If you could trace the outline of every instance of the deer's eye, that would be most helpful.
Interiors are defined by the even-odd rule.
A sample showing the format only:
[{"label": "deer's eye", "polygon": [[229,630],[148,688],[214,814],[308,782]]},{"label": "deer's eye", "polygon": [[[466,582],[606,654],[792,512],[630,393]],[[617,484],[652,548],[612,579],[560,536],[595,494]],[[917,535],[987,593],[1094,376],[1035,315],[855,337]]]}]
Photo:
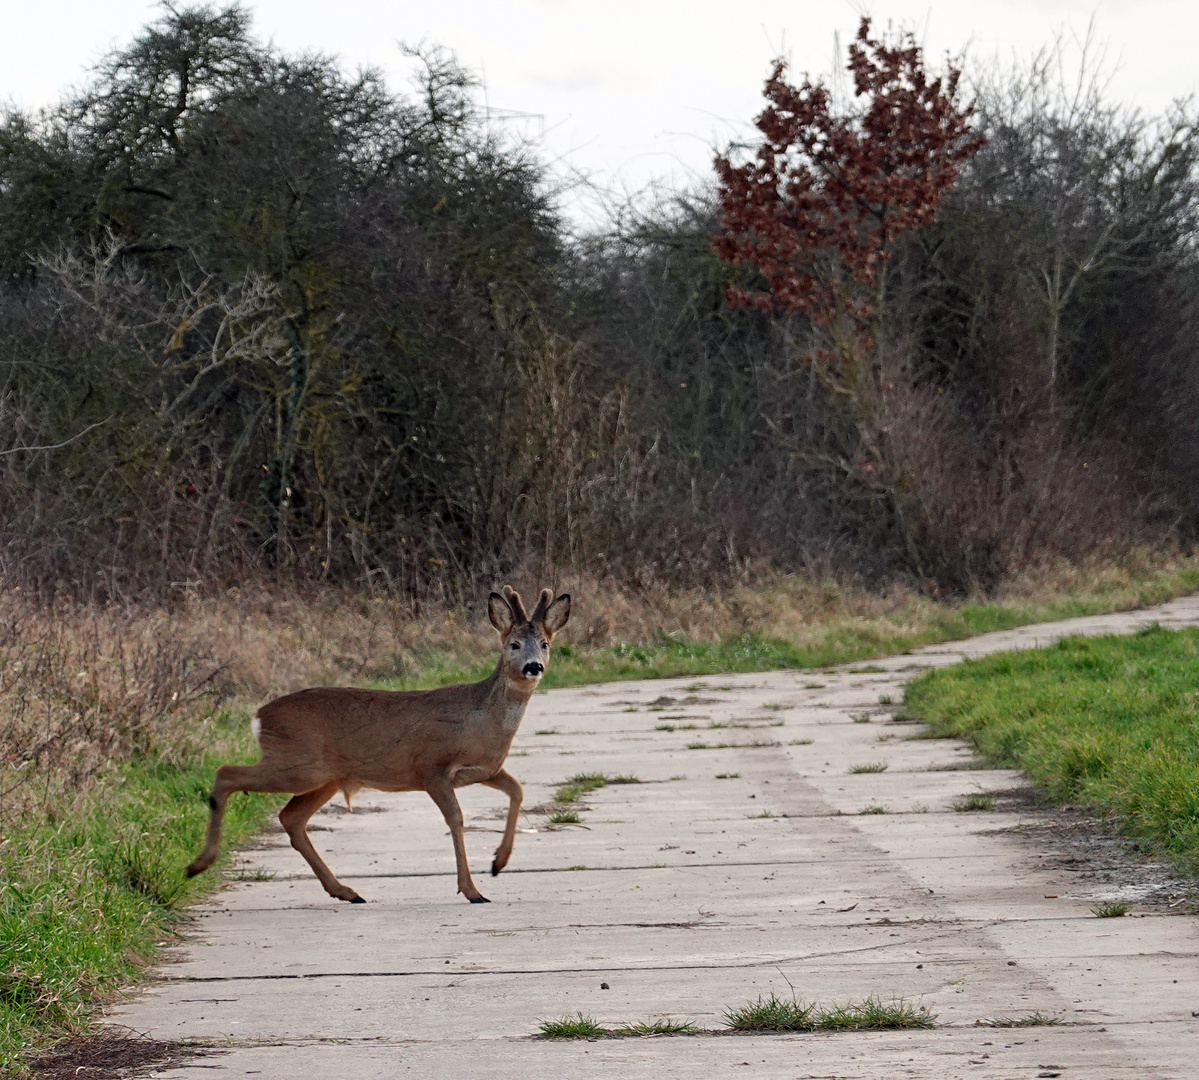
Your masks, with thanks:
[{"label": "deer's eye", "polygon": [[544,649],[548,648],[548,642],[546,641],[541,641],[541,647]]},{"label": "deer's eye", "polygon": [[518,642],[512,642],[510,646],[511,650],[519,650],[520,646]]}]

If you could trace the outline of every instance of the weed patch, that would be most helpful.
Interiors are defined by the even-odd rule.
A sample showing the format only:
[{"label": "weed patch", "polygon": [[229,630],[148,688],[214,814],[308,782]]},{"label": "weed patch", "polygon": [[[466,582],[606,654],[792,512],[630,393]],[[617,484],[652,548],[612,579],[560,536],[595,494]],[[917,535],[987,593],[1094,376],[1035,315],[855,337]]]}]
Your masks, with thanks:
[{"label": "weed patch", "polygon": [[851,774],[881,773],[887,770],[888,764],[884,762],[871,762],[853,765],[849,767],[848,772]]},{"label": "weed patch", "polygon": [[1061,1019],[1036,1011],[1019,1017],[982,1018],[974,1022],[976,1026],[980,1026],[1000,1028],[1017,1028],[1047,1026],[1057,1026],[1061,1024]]},{"label": "weed patch", "polygon": [[816,1005],[793,999],[784,999],[772,994],[767,998],[758,997],[757,1001],[725,1010],[725,1021],[730,1030],[755,1032],[772,1031],[810,1031],[815,1029],[814,1017]]},{"label": "weed patch", "polygon": [[787,999],[771,994],[769,998],[759,997],[756,1001],[725,1012],[725,1020],[730,1030],[754,1032],[793,1031],[839,1031],[928,1029],[935,1026],[935,1015],[902,999],[887,1003],[872,995],[861,1002],[823,1007],[794,998]]},{"label": "weed patch", "polygon": [[585,1016],[580,1010],[574,1017],[565,1015],[555,1020],[544,1020],[539,1022],[539,1037],[550,1039],[572,1039],[605,1037],[610,1034],[608,1030],[597,1023],[594,1018]]},{"label": "weed patch", "polygon": [[989,811],[994,808],[995,797],[991,795],[978,793],[971,793],[953,802],[952,807],[955,812],[963,812]]},{"label": "weed patch", "polygon": [[836,1005],[819,1011],[816,1020],[817,1029],[830,1031],[893,1030],[928,1029],[935,1026],[935,1016],[923,1007],[915,1006],[901,999],[886,1003],[880,999],[872,996],[859,1003]]},{"label": "weed patch", "polygon": [[610,785],[635,784],[642,782],[636,776],[628,775],[608,776],[602,773],[581,773],[571,777],[559,785],[554,795],[554,802],[561,804],[572,804],[591,791]]},{"label": "weed patch", "polygon": [[698,1034],[700,1030],[693,1022],[676,1020],[669,1018],[662,1018],[654,1020],[634,1023],[614,1030],[612,1034],[620,1036],[648,1036],[678,1034]]},{"label": "weed patch", "polygon": [[1091,908],[1092,913],[1097,917],[1102,918],[1122,917],[1130,911],[1132,907],[1130,903],[1122,901],[1109,901],[1100,903]]}]

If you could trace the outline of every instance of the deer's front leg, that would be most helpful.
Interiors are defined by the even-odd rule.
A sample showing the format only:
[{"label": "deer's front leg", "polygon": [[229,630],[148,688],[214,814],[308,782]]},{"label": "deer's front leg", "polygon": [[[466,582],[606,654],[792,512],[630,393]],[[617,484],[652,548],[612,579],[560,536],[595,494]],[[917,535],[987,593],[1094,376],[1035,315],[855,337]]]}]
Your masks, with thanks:
[{"label": "deer's front leg", "polygon": [[464,842],[463,817],[452,783],[446,775],[429,781],[425,789],[441,811],[451,833],[456,858],[458,890],[472,903],[483,903],[490,902],[476,889],[470,874]]},{"label": "deer's front leg", "polygon": [[501,843],[495,853],[491,870],[494,877],[506,866],[512,853],[516,828],[523,797],[523,790],[521,785],[512,775],[501,769],[496,775],[480,783],[509,795],[510,803],[505,831]]}]

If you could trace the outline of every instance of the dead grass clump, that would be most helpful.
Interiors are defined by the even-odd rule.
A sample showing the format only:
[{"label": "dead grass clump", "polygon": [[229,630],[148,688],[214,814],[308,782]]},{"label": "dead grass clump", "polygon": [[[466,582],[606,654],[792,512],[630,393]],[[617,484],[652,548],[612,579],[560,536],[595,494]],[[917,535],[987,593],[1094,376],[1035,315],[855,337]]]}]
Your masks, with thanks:
[{"label": "dead grass clump", "polygon": [[212,1048],[181,1041],[160,1041],[122,1029],[105,1028],[96,1033],[67,1037],[31,1060],[31,1065],[35,1075],[46,1080],[115,1080],[120,1077],[142,1074],[142,1070],[157,1066],[178,1066],[191,1059],[213,1054]]},{"label": "dead grass clump", "polygon": [[86,791],[93,780],[115,762],[153,752],[169,761],[183,759],[203,746],[204,730],[185,728],[181,721],[207,712],[233,689],[223,660],[212,650],[201,630],[179,614],[134,609],[48,608],[26,599],[19,590],[0,591],[0,825],[15,814],[37,811]]}]

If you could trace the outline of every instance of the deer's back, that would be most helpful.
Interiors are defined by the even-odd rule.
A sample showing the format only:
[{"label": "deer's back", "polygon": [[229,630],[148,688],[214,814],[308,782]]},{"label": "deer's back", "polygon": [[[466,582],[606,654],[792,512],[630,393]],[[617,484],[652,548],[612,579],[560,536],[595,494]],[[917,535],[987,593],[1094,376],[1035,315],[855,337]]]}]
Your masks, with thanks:
[{"label": "deer's back", "polygon": [[320,771],[332,778],[348,778],[379,787],[422,787],[425,773],[471,756],[475,746],[483,757],[491,756],[480,746],[478,684],[466,684],[433,690],[389,691],[331,687],[307,689],[278,698],[258,709],[259,739],[264,759],[320,762]]}]

